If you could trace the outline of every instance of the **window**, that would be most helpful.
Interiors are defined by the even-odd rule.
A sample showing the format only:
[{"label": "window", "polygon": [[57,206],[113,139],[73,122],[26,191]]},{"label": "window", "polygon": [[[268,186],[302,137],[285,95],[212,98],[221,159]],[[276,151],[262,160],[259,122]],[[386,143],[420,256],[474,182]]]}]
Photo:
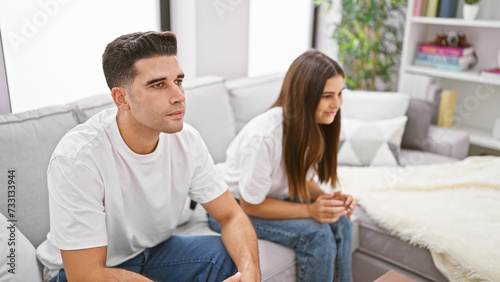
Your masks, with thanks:
[{"label": "window", "polygon": [[109,92],[102,72],[101,57],[106,44],[122,34],[138,31],[160,30],[159,15],[159,1],[155,0],[136,1],[130,0],[73,1],[65,0],[27,0],[25,1],[0,1],[0,15],[6,71],[9,81],[10,102],[14,113],[51,105],[65,104],[80,98]]}]

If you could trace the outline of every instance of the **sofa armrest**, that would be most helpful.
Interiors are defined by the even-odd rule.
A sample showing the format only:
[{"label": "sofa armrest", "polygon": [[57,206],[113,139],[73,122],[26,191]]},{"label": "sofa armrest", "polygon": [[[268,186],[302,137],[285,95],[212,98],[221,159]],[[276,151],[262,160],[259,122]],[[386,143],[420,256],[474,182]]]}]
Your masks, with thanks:
[{"label": "sofa armrest", "polygon": [[463,131],[431,125],[425,142],[424,151],[435,153],[458,159],[464,159],[468,155],[469,145],[469,134]]},{"label": "sofa armrest", "polygon": [[353,253],[358,249],[359,245],[359,219],[357,215],[353,214],[351,217],[352,227],[351,238],[352,242],[351,249],[351,253]]}]

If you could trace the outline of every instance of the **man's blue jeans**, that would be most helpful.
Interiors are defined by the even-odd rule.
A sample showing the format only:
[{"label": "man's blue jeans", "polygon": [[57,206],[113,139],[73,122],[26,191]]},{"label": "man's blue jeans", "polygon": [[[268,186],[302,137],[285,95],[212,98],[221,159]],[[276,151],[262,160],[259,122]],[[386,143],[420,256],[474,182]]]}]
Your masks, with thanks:
[{"label": "man's blue jeans", "polygon": [[[124,269],[138,273],[156,281],[184,281],[188,282],[195,281],[215,281],[220,282],[237,273],[237,268],[230,257],[221,241],[220,236],[172,236],[171,238],[161,243],[156,246],[145,250],[135,257],[115,267]],[[64,270],[61,270],[58,275],[51,280],[51,282],[62,281],[67,281]]]},{"label": "man's blue jeans", "polygon": [[[270,220],[249,216],[259,239],[263,239],[275,242],[291,248],[295,248],[297,259],[297,281],[311,282],[320,281],[333,281],[348,282],[352,281],[351,268],[351,234],[352,224],[346,216],[341,217],[337,222],[330,224],[323,224],[311,219]],[[216,221],[208,215],[210,227],[215,231],[220,232],[220,228]]]}]

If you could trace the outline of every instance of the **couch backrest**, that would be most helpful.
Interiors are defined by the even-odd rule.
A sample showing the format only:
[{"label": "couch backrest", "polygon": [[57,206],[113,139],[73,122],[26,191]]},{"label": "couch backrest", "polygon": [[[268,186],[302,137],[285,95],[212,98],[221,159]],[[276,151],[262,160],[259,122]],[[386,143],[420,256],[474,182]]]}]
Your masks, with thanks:
[{"label": "couch backrest", "polygon": [[229,96],[235,119],[236,125],[236,131],[239,132],[244,125],[254,117],[268,110],[278,97],[280,92],[284,77],[283,73],[254,77],[245,77],[227,81],[225,84],[229,92],[230,96]]},{"label": "couch backrest", "polygon": [[107,108],[116,107],[112,99],[111,94],[101,94],[97,95],[88,97],[80,99],[74,102],[70,103],[66,105],[74,110],[74,115],[79,123],[83,123],[87,121],[91,117],[101,111]]},{"label": "couch backrest", "polygon": [[[46,173],[51,154],[60,140],[66,132],[78,124],[70,108],[62,106],[55,106],[12,115],[0,115],[0,170],[2,177],[1,181],[0,210],[8,219],[12,218],[8,212],[8,199],[13,199],[9,203],[15,203],[13,215],[17,220],[17,227],[32,243],[36,247],[44,240],[49,229],[48,193]],[[7,191],[7,175],[9,170],[15,170],[15,193],[13,197],[9,198]]]},{"label": "couch backrest", "polygon": [[216,76],[205,76],[187,80],[184,85],[186,100],[186,112],[184,121],[198,130],[214,160],[215,163],[222,162],[225,160],[225,152],[230,143],[235,136],[236,129],[233,112],[229,100],[228,93],[225,87],[223,78]]}]

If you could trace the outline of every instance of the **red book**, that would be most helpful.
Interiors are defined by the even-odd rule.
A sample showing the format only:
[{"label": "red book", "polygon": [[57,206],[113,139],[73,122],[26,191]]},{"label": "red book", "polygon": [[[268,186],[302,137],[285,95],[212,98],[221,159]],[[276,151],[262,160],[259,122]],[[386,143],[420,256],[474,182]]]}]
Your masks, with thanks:
[{"label": "red book", "polygon": [[417,17],[421,15],[422,1],[423,0],[415,0],[414,5],[413,12],[413,16]]},{"label": "red book", "polygon": [[471,55],[474,51],[473,47],[467,47],[461,48],[457,47],[453,47],[437,46],[429,44],[420,44],[419,47],[419,52],[431,54],[436,54],[449,56],[460,57]]},{"label": "red book", "polygon": [[481,70],[480,74],[485,77],[490,78],[496,79],[500,79],[500,68],[495,68],[497,69],[491,69]]}]

